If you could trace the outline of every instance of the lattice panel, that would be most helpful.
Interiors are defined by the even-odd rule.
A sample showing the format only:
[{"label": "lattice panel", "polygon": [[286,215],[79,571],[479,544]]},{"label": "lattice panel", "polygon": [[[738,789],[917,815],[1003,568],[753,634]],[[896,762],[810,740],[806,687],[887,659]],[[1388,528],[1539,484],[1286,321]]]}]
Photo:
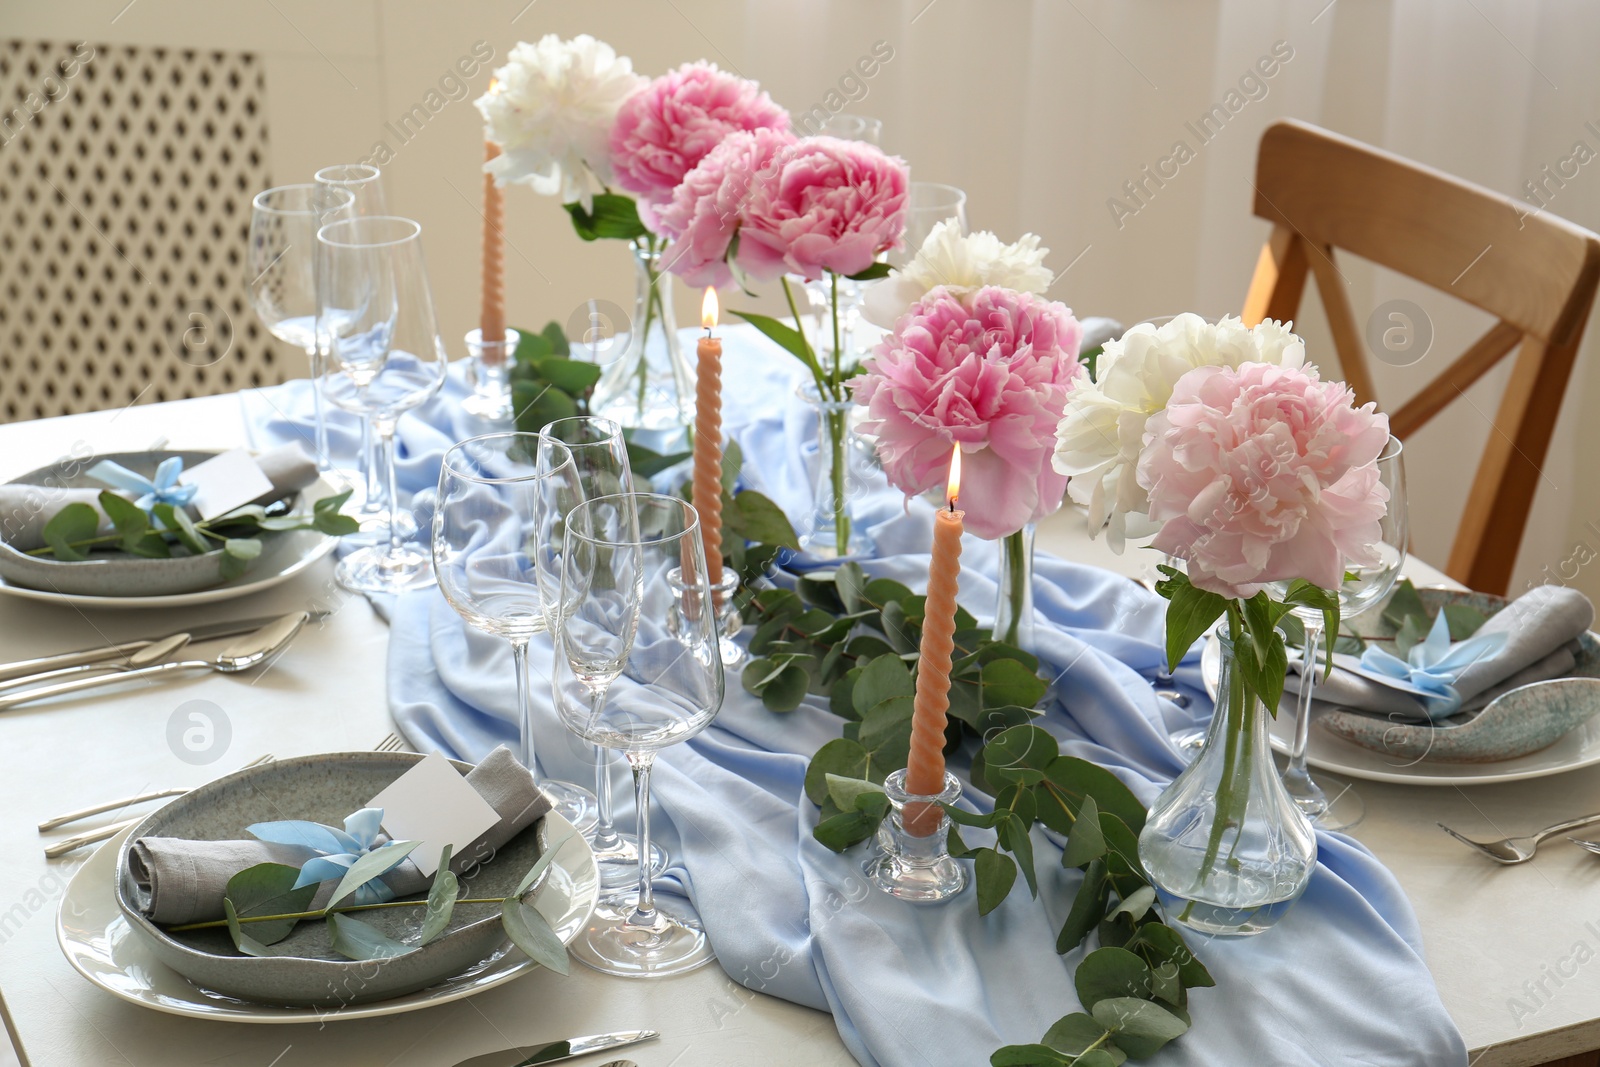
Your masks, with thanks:
[{"label": "lattice panel", "polygon": [[243,272],[252,196],[268,185],[263,66],[254,54],[12,40],[0,42],[0,422],[225,392],[280,381],[303,370],[281,357],[251,311]]}]

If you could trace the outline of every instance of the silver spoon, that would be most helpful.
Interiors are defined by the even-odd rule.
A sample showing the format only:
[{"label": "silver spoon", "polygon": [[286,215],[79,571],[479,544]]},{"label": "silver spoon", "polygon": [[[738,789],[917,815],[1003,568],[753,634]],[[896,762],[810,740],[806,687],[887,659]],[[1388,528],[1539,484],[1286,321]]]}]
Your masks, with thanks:
[{"label": "silver spoon", "polygon": [[136,678],[151,677],[179,671],[206,668],[225,673],[234,673],[250,669],[280,650],[297,634],[308,618],[306,612],[298,611],[281,617],[258,630],[237,639],[210,660],[200,659],[174,661],[30,689],[0,698],[0,710],[26,702],[83,690]]},{"label": "silver spoon", "polygon": [[179,633],[138,649],[118,660],[103,661],[62,668],[0,681],[0,689],[7,689],[100,671],[121,672],[142,668],[159,662],[188,644],[192,637],[187,633]]}]

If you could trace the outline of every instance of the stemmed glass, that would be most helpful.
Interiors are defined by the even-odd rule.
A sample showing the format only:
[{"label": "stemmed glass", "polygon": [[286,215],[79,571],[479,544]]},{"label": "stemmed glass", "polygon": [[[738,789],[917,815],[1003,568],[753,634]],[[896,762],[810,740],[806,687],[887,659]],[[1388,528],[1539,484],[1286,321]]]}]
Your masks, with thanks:
[{"label": "stemmed glass", "polygon": [[[363,524],[361,533],[347,538],[348,543],[375,543],[387,538],[387,526],[392,520],[400,523],[402,537],[408,539],[415,534],[415,524],[408,512],[392,508],[384,493],[385,489],[374,452],[375,440],[371,419],[362,417],[359,463],[363,486],[358,514]],[[383,216],[389,214],[379,168],[368,164],[340,164],[319,169],[314,176],[315,183],[328,188],[348,191],[354,198],[352,212],[355,217]]]},{"label": "stemmed glass", "polygon": [[318,384],[324,372],[325,341],[318,336],[318,307],[316,235],[323,224],[353,217],[355,196],[348,191],[311,183],[270,188],[253,197],[246,269],[251,303],[271,335],[306,351],[310,363],[314,414],[314,447],[320,472],[331,471],[323,396]]},{"label": "stemmed glass", "polygon": [[[714,959],[713,949],[693,911],[655,900],[649,863],[651,770],[656,751],[699,734],[719,712],[724,693],[724,675],[697,513],[692,505],[673,497],[638,493],[631,498],[599,497],[580,504],[568,517],[556,623],[555,693],[557,710],[573,734],[625,754],[633,770],[641,845],[638,895],[630,904],[597,910],[587,929],[569,946],[576,958],[602,972],[638,978],[680,974]],[[636,514],[637,532],[629,529],[629,514]]]},{"label": "stemmed glass", "polygon": [[[549,629],[542,575],[549,568],[544,558],[559,549],[564,514],[583,500],[583,490],[572,454],[558,441],[543,442],[534,434],[506,432],[471,438],[449,448],[442,463],[432,529],[432,555],[441,593],[470,626],[507,639],[511,644],[516,682],[520,761],[533,772],[537,767],[528,672],[528,648],[532,637]],[[572,784],[542,779],[540,787],[558,811],[583,832],[594,825],[594,797]]]},{"label": "stemmed glass", "polygon": [[[552,421],[539,432],[538,471],[554,474],[567,461],[575,466],[582,499],[622,494],[624,500],[632,497],[634,485],[622,427],[607,418],[579,416]],[[595,745],[595,825],[590,840],[600,868],[601,884],[607,888],[625,887],[633,881],[640,851],[637,836],[616,830],[613,819],[611,753]],[[546,605],[554,605],[559,600],[562,556],[556,551],[541,551],[536,557]],[[651,849],[652,874],[659,875],[668,865],[665,851],[654,845]],[[560,535],[552,533],[553,548],[562,548]]]},{"label": "stemmed glass", "polygon": [[[436,395],[446,378],[447,356],[439,331],[420,240],[421,226],[413,220],[391,216],[371,216],[329,223],[317,232],[320,329],[326,334],[332,364],[323,388],[335,406],[372,418],[389,501],[398,501],[394,459],[394,436],[399,416]],[[349,554],[339,563],[335,576],[343,587],[360,592],[397,593],[434,584],[428,552],[403,540],[398,524],[391,524],[386,546],[367,546]]]},{"label": "stemmed glass", "polygon": [[908,185],[906,225],[902,249],[887,258],[892,265],[903,266],[913,259],[929,234],[938,223],[948,220],[955,220],[961,233],[968,233],[966,210],[967,195],[962,189],[947,184],[913,181]]},{"label": "stemmed glass", "polygon": [[[1370,567],[1350,568],[1338,592],[1342,620],[1352,619],[1382,601],[1392,589],[1408,555],[1408,518],[1402,442],[1391,436],[1377,461],[1380,482],[1388,489],[1390,495],[1376,550],[1380,562]],[[1335,810],[1321,787],[1312,779],[1306,762],[1315,681],[1318,676],[1324,625],[1320,611],[1298,608],[1293,612],[1303,625],[1305,636],[1295,727],[1287,765],[1282,776],[1286,788],[1297,807],[1322,829],[1340,829],[1354,824],[1364,812],[1364,806],[1348,789],[1341,795],[1353,801],[1346,810]]]}]

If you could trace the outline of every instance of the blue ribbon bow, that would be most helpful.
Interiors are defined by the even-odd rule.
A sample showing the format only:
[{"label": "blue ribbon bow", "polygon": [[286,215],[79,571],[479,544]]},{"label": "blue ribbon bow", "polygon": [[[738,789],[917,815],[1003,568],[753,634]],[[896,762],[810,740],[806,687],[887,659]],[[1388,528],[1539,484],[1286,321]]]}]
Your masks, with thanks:
[{"label": "blue ribbon bow", "polygon": [[188,506],[198,491],[198,486],[177,484],[183,468],[183,460],[174,456],[160,462],[153,480],[138,474],[112,461],[102,460],[87,472],[89,476],[132,495],[135,506],[149,514],[157,504],[167,504],[177,507]]},{"label": "blue ribbon bow", "polygon": [[1453,685],[1465,670],[1483,658],[1497,654],[1504,646],[1508,637],[1505,632],[1477,635],[1454,644],[1450,641],[1448,621],[1440,610],[1425,640],[1414,645],[1404,659],[1376,646],[1369,646],[1360,657],[1362,669],[1404,681],[1421,691],[1418,695],[1430,720],[1436,721],[1454,714],[1461,706],[1463,699]]},{"label": "blue ribbon bow", "polygon": [[260,840],[272,843],[305,847],[319,853],[303,863],[293,889],[340,878],[360,859],[369,853],[390,851],[391,862],[355,891],[352,902],[358,904],[379,903],[394,899],[394,892],[380,877],[406,859],[407,853],[397,842],[386,841],[379,845],[380,828],[384,813],[383,808],[364,808],[345,818],[343,830],[323,824],[301,820],[288,820],[254,824],[246,830]]}]

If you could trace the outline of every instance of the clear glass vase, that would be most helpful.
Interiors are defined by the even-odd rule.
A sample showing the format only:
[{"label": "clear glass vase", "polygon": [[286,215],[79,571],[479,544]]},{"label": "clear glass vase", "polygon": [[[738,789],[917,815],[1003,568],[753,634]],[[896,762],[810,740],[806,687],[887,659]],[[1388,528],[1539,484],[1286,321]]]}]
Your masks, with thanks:
[{"label": "clear glass vase", "polygon": [[993,633],[994,639],[1030,652],[1036,652],[1034,637],[1035,625],[1032,590],[1033,566],[1036,525],[1031,522],[1020,530],[1001,539],[997,600]]},{"label": "clear glass vase", "polygon": [[882,477],[872,445],[857,436],[853,425],[860,409],[851,400],[823,400],[814,384],[800,388],[799,395],[816,413],[817,435],[814,472],[814,504],[811,516],[802,522],[798,531],[802,548],[813,557],[829,559],[873,553],[873,541],[858,517],[859,505]]},{"label": "clear glass vase", "polygon": [[1217,706],[1202,753],[1156,799],[1139,838],[1139,856],[1170,919],[1210,936],[1242,936],[1260,933],[1277,923],[1306,889],[1316,863],[1317,847],[1313,828],[1284,789],[1271,754],[1266,706],[1245,688],[1242,673],[1236,669],[1232,643],[1223,639]]},{"label": "clear glass vase", "polygon": [[673,276],[661,269],[659,247],[652,242],[634,245],[633,254],[635,269],[635,291],[632,315],[627,324],[626,344],[606,366],[591,398],[590,411],[626,427],[661,432],[676,431],[693,423],[695,415],[695,374],[684,356],[677,331],[673,302]]}]

